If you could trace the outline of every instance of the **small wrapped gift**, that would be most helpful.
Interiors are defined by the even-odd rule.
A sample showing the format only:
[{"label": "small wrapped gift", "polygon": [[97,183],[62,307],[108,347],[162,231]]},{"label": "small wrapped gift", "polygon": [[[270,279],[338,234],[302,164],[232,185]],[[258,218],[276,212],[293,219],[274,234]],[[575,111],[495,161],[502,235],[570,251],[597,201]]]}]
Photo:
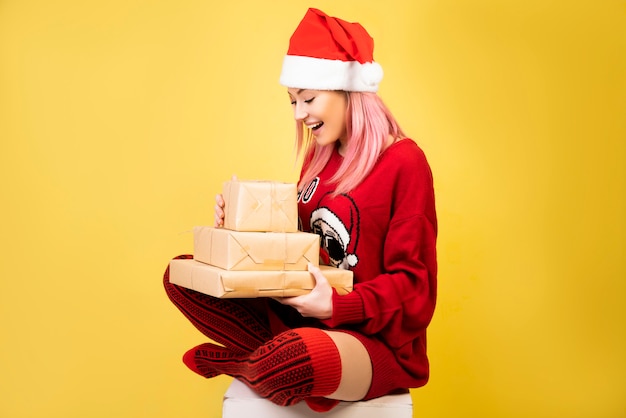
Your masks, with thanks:
[{"label": "small wrapped gift", "polygon": [[[219,298],[287,297],[300,295],[309,293],[315,285],[315,279],[309,271],[240,271],[226,270],[191,259],[175,259],[170,261],[170,274],[169,278],[171,283]],[[331,285],[340,294],[346,294],[353,289],[353,275],[351,271],[321,265],[320,269]]]},{"label": "small wrapped gift", "polygon": [[273,232],[296,232],[298,228],[297,197],[296,184],[266,181],[244,181],[232,180],[224,183],[223,188],[223,195],[225,202],[225,210],[224,227],[231,230],[240,231]]},{"label": "small wrapped gift", "polygon": [[274,232],[244,232],[234,231],[222,228],[214,228],[206,226],[195,226],[194,231],[194,259],[201,262],[229,270],[307,270],[308,263],[319,264],[319,258],[320,238],[317,234],[301,232],[284,233]]}]

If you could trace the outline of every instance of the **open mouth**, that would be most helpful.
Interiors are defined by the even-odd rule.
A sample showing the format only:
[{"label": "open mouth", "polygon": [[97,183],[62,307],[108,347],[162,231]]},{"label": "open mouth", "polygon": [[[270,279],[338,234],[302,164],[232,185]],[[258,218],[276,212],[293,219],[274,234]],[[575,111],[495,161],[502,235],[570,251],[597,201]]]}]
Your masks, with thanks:
[{"label": "open mouth", "polygon": [[320,128],[323,124],[323,122],[319,122],[315,124],[308,127],[312,130],[313,131],[314,131]]}]

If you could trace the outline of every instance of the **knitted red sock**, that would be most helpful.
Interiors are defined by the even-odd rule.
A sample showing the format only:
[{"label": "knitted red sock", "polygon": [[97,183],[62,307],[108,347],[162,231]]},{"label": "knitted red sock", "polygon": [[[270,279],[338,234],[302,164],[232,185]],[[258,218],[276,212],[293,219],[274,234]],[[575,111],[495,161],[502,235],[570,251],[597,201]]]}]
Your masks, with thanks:
[{"label": "knitted red sock", "polygon": [[[273,337],[271,318],[272,313],[263,299],[220,299],[169,283],[169,266],[165,272],[163,281],[166,292],[170,299],[191,322],[198,330],[211,339],[239,353],[249,353]],[[175,258],[189,259],[194,257],[190,255],[183,255]]]},{"label": "knitted red sock", "polygon": [[341,377],[341,363],[339,353],[332,339],[323,331],[313,328],[299,328],[284,332],[248,355],[235,353],[231,350],[211,344],[203,344],[186,353],[183,360],[187,366],[197,373],[206,377],[212,377],[222,374],[227,374],[243,381],[263,397],[279,405],[292,405],[304,399],[314,410],[317,404],[323,411],[332,408],[338,401],[317,398],[332,394],[338,387]]}]

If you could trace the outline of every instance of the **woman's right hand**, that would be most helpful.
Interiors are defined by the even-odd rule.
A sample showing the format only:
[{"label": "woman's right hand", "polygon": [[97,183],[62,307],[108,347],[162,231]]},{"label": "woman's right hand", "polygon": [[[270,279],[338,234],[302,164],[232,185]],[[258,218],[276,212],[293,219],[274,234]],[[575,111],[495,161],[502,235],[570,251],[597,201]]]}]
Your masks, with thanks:
[{"label": "woman's right hand", "polygon": [[215,222],[214,226],[217,228],[222,227],[224,224],[225,211],[224,213],[225,202],[222,194],[217,194],[215,198],[216,202],[215,207],[215,215],[214,213],[215,218]]},{"label": "woman's right hand", "polygon": [[[225,207],[225,201],[222,194],[217,194],[215,198],[216,202],[215,207],[214,206],[215,211],[214,218],[215,216],[215,221],[214,225],[216,228],[223,227],[224,223],[225,213],[224,209]],[[232,175],[231,181],[238,181],[237,175]]]}]

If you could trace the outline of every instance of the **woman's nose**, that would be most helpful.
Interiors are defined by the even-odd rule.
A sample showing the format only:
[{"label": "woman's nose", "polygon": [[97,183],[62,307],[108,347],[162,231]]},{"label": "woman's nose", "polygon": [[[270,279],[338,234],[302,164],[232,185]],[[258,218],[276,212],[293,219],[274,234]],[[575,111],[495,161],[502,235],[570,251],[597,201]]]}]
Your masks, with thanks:
[{"label": "woman's nose", "polygon": [[294,117],[296,121],[303,121],[308,115],[301,104],[296,103],[294,107]]}]

